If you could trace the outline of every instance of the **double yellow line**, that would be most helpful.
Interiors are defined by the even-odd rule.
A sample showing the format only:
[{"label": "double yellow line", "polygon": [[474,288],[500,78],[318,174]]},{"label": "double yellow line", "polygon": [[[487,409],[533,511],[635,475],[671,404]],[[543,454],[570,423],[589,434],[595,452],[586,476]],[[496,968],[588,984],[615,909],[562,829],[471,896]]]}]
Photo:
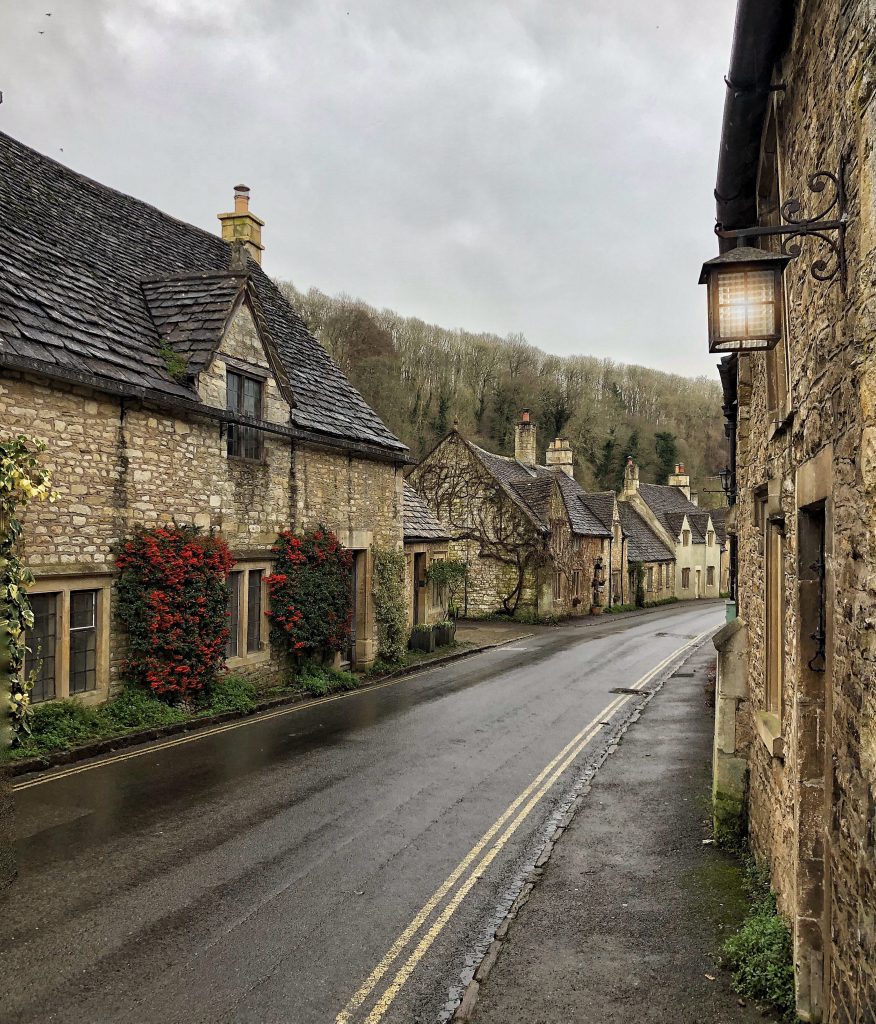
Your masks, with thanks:
[{"label": "double yellow line", "polygon": [[[602,728],[604,723],[632,698],[631,694],[615,698],[570,740],[503,812],[420,909],[336,1018],[336,1024],[348,1024],[433,913],[460,879],[468,872],[465,880],[422,936],[366,1017],[364,1024],[378,1024],[418,964],[476,883],[535,807]],[[698,644],[714,630],[709,629],[676,650],[632,685],[631,689],[640,690],[676,659]]]}]

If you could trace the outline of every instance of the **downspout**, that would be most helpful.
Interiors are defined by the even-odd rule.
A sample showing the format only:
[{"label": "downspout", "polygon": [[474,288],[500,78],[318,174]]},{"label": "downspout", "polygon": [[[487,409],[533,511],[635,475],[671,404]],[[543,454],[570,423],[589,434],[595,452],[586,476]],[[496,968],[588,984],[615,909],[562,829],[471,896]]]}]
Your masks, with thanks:
[{"label": "downspout", "polygon": [[613,606],[613,585],[612,581],[613,571],[613,561],[612,557],[613,545],[613,535],[609,535],[609,542],[608,573],[607,579],[608,585],[608,606],[609,608]]}]

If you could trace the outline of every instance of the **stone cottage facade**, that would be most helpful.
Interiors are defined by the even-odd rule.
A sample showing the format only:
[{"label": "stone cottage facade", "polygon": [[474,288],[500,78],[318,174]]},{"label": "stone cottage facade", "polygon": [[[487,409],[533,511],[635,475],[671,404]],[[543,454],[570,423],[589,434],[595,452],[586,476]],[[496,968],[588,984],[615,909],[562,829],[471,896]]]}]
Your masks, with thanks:
[{"label": "stone cottage facade", "polygon": [[447,527],[440,523],[417,492],[405,481],[404,488],[404,546],[406,569],[407,617],[408,625],[429,624],[446,619],[448,596],[440,587],[429,581],[428,570],[433,563],[447,558],[451,536]]},{"label": "stone cottage facade", "polygon": [[675,596],[675,555],[629,502],[619,502],[620,518],[627,541],[627,568],[629,600],[634,604],[636,585],[635,575],[638,567],[643,574],[642,583],[646,602],[666,600]]},{"label": "stone cottage facade", "polygon": [[[478,447],[454,429],[415,468],[408,479],[433,513],[452,530],[451,553],[469,565],[463,613],[471,616],[520,609],[540,617],[585,614],[592,609],[594,568],[598,558],[607,583],[611,565],[619,571],[625,560],[624,540],[614,495],[587,495],[572,478],[572,454],[567,442],[557,438],[547,450],[547,465],[536,464],[536,428],[525,411],[516,429],[515,458],[496,455]],[[599,604],[611,599],[607,584],[599,588]]]},{"label": "stone cottage facade", "polygon": [[691,500],[690,481],[682,466],[676,466],[666,485],[640,483],[638,467],[628,459],[620,502],[629,504],[665,547],[672,551],[675,561],[673,595],[681,600],[720,597],[722,544],[708,511],[701,508]]},{"label": "stone cottage facade", "polygon": [[724,229],[743,231],[748,244],[778,251],[782,238],[745,230],[754,226],[787,227],[789,217],[837,219],[838,207],[821,217],[841,186],[846,208],[844,237],[834,228],[820,238],[802,236],[783,277],[785,328],[774,349],[724,356],[721,368],[732,463],[734,504],[726,520],[735,546],[738,617],[718,634],[719,672],[715,775],[716,817],[744,804],[752,847],[769,874],[793,936],[797,1009],[803,1020],[858,1024],[876,1020],[876,143],[876,31],[871,0],[827,0],[789,5],[740,3],[734,37],[718,174],[718,220]]},{"label": "stone cottage facade", "polygon": [[232,634],[227,653],[229,666],[244,669],[263,667],[271,659],[264,613],[272,544],[279,530],[328,526],[355,555],[354,638],[349,657],[359,666],[375,658],[371,583],[372,545],[402,547],[404,446],[385,427],[318,344],[260,265],[262,223],[249,212],[247,190],[237,189],[234,212],[223,216],[223,232],[236,239],[232,244],[84,177],[0,133],[0,358],[0,421],[5,431],[44,439],[58,502],[27,511],[23,556],[38,579],[32,593],[36,640],[44,655],[33,697],[38,700],[76,696],[87,702],[105,699],[117,681],[125,641],[114,625],[114,554],[136,526],[176,521],[222,532],[235,558],[230,601]]}]

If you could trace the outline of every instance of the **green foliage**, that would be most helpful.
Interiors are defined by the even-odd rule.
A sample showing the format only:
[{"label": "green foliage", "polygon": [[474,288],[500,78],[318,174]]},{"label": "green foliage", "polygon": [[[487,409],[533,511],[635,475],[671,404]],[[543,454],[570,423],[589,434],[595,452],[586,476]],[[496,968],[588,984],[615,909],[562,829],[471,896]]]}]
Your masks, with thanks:
[{"label": "green foliage", "polygon": [[655,451],[657,462],[656,471],[657,475],[656,482],[665,484],[668,476],[672,474],[679,458],[677,439],[670,431],[661,431],[654,434]]},{"label": "green foliage", "polygon": [[[33,615],[26,589],[34,582],[33,574],[23,565],[15,549],[22,530],[21,513],[33,500],[55,500],[56,494],[51,490],[49,473],[38,458],[47,449],[43,441],[22,435],[0,442],[0,627],[4,635],[4,660],[7,664],[0,682],[0,699],[8,702],[8,711],[12,726],[12,742],[18,743],[31,732],[32,708],[30,703],[33,675],[25,678],[23,674],[24,657],[27,652],[24,639],[25,631],[33,626]],[[7,717],[4,707],[3,720]]]},{"label": "green foliage", "polygon": [[288,530],[281,533],[273,547],[276,556],[274,570],[266,579],[270,595],[271,644],[292,660],[340,651],[346,647],[350,637],[352,613],[352,554],[341,545],[334,533],[322,527],[299,536]]},{"label": "green foliage", "polygon": [[238,712],[245,713],[255,709],[258,697],[258,692],[253,682],[244,676],[236,673],[229,673],[220,676],[214,681],[210,689],[207,707],[210,713]]},{"label": "green foliage", "polygon": [[296,679],[297,684],[304,692],[316,697],[323,696],[334,692],[355,690],[359,685],[359,681],[355,675],[349,672],[314,664],[308,662],[299,672]]},{"label": "green foliage", "polygon": [[506,337],[445,328],[343,296],[333,298],[315,289],[303,294],[287,282],[282,289],[320,340],[387,425],[420,456],[433,447],[456,418],[464,434],[493,452],[512,454],[515,425],[522,408],[531,408],[543,446],[554,436],[568,436],[576,456],[576,477],[585,488],[618,488],[627,454],[638,452],[642,480],[665,483],[667,469],[682,460],[692,475],[693,488],[702,490],[704,479],[723,465],[726,444],[720,412],[722,397],[718,381],[708,378],[689,379],[647,368],[584,355],[561,357],[542,352],[519,334]]},{"label": "green foliage", "polygon": [[393,548],[373,547],[374,565],[373,593],[377,634],[377,655],[386,664],[396,664],[404,660],[408,642],[408,632],[406,616],[406,596],[405,577],[406,565],[404,552]]},{"label": "green foliage", "polygon": [[644,585],[645,573],[644,564],[640,561],[635,560],[629,562],[629,573],[631,588],[634,593],[634,606],[638,608],[644,607],[645,603],[645,589]]},{"label": "green foliage", "polygon": [[164,361],[165,367],[170,376],[179,381],[184,380],[188,373],[188,360],[176,351],[167,339],[161,339],[159,346],[159,353]]},{"label": "green foliage", "polygon": [[627,603],[625,604],[616,604],[604,607],[604,612],[608,614],[614,614],[636,610],[636,605]]},{"label": "green foliage", "polygon": [[419,623],[412,626],[410,633],[428,633],[434,630],[433,624],[423,623]]},{"label": "green foliage", "polygon": [[677,603],[679,599],[675,596],[670,596],[668,597],[645,602],[643,607],[648,608]]},{"label": "green foliage", "polygon": [[734,989],[741,994],[770,1004],[783,1014],[787,1021],[795,1020],[794,974],[792,940],[787,925],[777,912],[775,897],[769,888],[768,878],[750,863],[746,875],[746,884],[751,902],[749,913],[738,932],[727,940],[722,947],[722,961],[732,972]]},{"label": "green foliage", "polygon": [[14,753],[15,758],[37,756],[67,750],[86,743],[119,736],[129,732],[158,727],[186,720],[189,716],[183,708],[170,706],[139,687],[126,687],[118,697],[103,705],[87,706],[75,699],[54,701],[34,705],[30,735],[22,738]]},{"label": "green foliage", "polygon": [[449,615],[450,609],[458,607],[459,602],[468,573],[468,565],[463,559],[446,558],[444,559],[434,559],[430,562],[426,575],[428,581],[438,586],[441,592],[446,595],[447,601],[446,611]]}]

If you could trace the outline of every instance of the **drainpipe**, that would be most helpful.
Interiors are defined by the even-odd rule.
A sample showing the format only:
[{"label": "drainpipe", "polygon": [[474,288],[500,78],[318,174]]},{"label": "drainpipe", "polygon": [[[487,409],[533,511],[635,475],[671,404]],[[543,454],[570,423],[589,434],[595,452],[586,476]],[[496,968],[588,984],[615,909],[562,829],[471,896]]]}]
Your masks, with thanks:
[{"label": "drainpipe", "polygon": [[613,607],[613,583],[612,579],[613,575],[613,561],[612,557],[613,545],[613,535],[610,535],[609,540],[608,573],[608,607]]}]

